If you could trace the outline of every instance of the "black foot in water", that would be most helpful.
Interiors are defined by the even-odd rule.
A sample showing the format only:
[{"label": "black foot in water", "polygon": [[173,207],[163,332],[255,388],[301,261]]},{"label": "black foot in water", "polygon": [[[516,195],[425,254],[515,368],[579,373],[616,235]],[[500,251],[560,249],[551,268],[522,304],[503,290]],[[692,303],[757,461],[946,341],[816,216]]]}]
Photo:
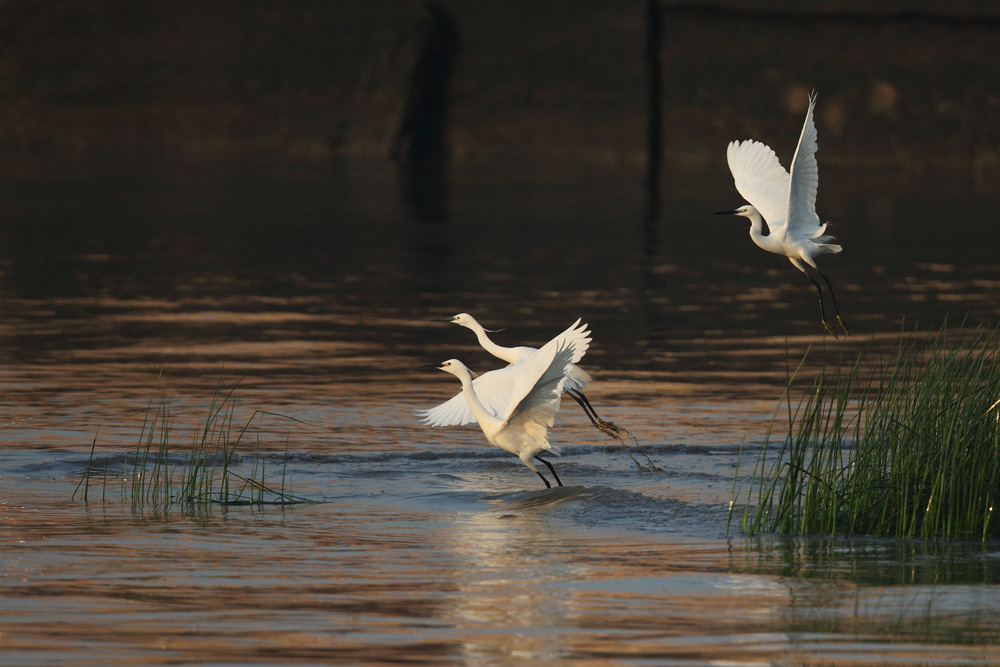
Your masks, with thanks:
[{"label": "black foot in water", "polygon": [[[536,455],[534,458],[539,461],[543,463],[549,469],[555,480],[558,486],[564,486],[556,473],[554,468],[550,462]],[[542,476],[543,481],[545,481],[548,488],[552,488],[551,487],[546,479]],[[540,477],[542,475],[539,473]]]},{"label": "black foot in water", "polygon": [[[646,469],[663,472],[663,470],[655,465],[640,446],[637,439],[629,430],[614,423],[600,418],[584,394],[572,388],[566,392],[581,406],[595,428],[620,442],[629,456],[639,469]],[[626,434],[632,440],[635,447],[648,462],[645,466],[641,464],[632,453],[622,434]]]}]

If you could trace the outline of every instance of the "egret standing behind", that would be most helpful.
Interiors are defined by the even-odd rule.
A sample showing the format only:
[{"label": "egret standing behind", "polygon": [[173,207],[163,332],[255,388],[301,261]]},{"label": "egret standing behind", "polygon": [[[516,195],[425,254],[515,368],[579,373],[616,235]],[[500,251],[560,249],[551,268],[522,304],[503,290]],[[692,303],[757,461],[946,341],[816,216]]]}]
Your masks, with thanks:
[{"label": "egret standing behind", "polygon": [[[781,165],[773,150],[764,144],[753,140],[733,141],[728,145],[727,158],[738,192],[751,204],[718,213],[745,217],[751,219],[750,236],[757,246],[767,251],[787,257],[792,264],[810,278],[819,293],[822,325],[836,338],[838,333],[826,318],[821,286],[806,269],[807,264],[816,271],[828,288],[834,307],[837,321],[846,335],[850,333],[840,314],[831,283],[817,266],[814,256],[841,253],[841,246],[830,242],[835,238],[825,234],[826,224],[822,224],[815,210],[815,205],[818,187],[817,134],[813,119],[816,96],[815,91],[810,95],[806,117],[792,163],[790,175]],[[767,236],[762,232],[765,219],[769,230]]]}]

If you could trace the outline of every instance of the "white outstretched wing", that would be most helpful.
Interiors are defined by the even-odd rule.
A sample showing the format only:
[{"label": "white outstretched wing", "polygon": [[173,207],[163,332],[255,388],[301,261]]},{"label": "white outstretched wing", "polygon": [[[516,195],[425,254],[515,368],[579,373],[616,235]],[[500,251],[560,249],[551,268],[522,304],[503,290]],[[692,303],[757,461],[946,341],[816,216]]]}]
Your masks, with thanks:
[{"label": "white outstretched wing", "polygon": [[[578,318],[573,324],[550,341],[546,345],[554,348],[570,343],[574,349],[573,355],[563,383],[559,386],[558,390],[561,394],[565,389],[582,390],[585,385],[593,379],[587,372],[575,365],[581,360],[586,353],[592,340],[587,325]],[[544,345],[540,350],[536,351],[535,354],[545,349]]]},{"label": "white outstretched wing", "polygon": [[735,182],[735,187],[742,197],[759,211],[772,231],[784,225],[788,205],[789,175],[781,165],[774,151],[764,144],[753,140],[733,141],[728,145],[727,160]]},{"label": "white outstretched wing", "polygon": [[[570,363],[575,363],[582,359],[592,341],[587,326],[579,320],[553,339],[525,361],[486,373],[473,380],[473,387],[481,403],[498,418],[504,419],[508,408],[513,409],[511,398],[515,387],[515,378],[521,373],[516,370],[526,363],[533,362],[544,350],[546,359],[551,358],[558,346],[570,347]],[[445,426],[475,424],[476,419],[462,392],[436,407],[416,413],[423,423],[432,426]],[[580,389],[591,378],[584,372],[577,368],[579,377],[575,375],[571,384]],[[519,390],[519,398],[529,392],[534,381],[522,380]],[[563,388],[561,379],[556,389],[561,393]]]},{"label": "white outstretched wing", "polygon": [[818,148],[817,133],[813,118],[813,112],[816,100],[816,92],[810,93],[808,109],[791,167],[790,185],[788,191],[787,212],[788,230],[810,238],[820,237],[825,230],[825,225],[821,225],[815,209],[818,186],[818,166],[815,156]]},{"label": "white outstretched wing", "polygon": [[[485,373],[473,380],[473,388],[484,407],[499,418],[503,410],[505,410],[509,402],[515,375],[514,366],[508,366]],[[432,426],[452,426],[473,424],[477,421],[463,393],[459,393],[447,401],[435,407],[416,413],[423,423]]]},{"label": "white outstretched wing", "polygon": [[554,360],[565,361],[565,367],[558,369],[558,377],[554,378],[552,411],[546,423],[550,424],[559,406],[558,397],[562,391],[569,365],[581,360],[589,346],[591,340],[586,326],[578,318],[571,326],[547,343],[532,357],[514,366],[517,370],[509,404],[499,418],[506,420],[516,413],[522,413],[530,407],[537,406],[545,394],[543,390],[537,388],[541,378],[545,377],[547,383],[551,378]]},{"label": "white outstretched wing", "polygon": [[505,426],[530,422],[547,427],[553,425],[554,417],[559,408],[559,393],[567,369],[576,351],[572,341],[554,341],[557,345],[547,344],[533,358],[518,365],[518,370],[510,403],[503,418]]},{"label": "white outstretched wing", "polygon": [[573,345],[573,355],[569,362],[575,364],[581,360],[589,348],[591,340],[590,333],[585,323],[581,323],[581,319],[579,317],[574,323],[563,332],[550,341],[545,345],[560,346],[567,343]]},{"label": "white outstretched wing", "polygon": [[572,325],[547,344],[557,346],[570,343],[574,349],[571,364],[567,370],[563,382],[557,387],[560,394],[566,389],[582,390],[585,385],[592,379],[587,372],[575,365],[582,359],[589,347],[591,341],[590,332],[585,324],[579,318]]}]

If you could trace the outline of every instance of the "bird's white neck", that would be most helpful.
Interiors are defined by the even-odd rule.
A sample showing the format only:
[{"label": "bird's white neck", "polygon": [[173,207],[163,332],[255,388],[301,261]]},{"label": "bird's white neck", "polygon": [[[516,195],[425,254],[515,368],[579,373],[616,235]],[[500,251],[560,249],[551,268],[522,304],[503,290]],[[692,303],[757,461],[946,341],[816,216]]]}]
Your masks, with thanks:
[{"label": "bird's white neck", "polygon": [[484,432],[490,427],[494,427],[500,424],[500,420],[485,408],[475,392],[470,371],[465,366],[460,366],[455,369],[454,374],[462,382],[463,394],[473,413]]},{"label": "bird's white neck", "polygon": [[770,234],[764,235],[763,230],[764,222],[762,216],[755,210],[750,210],[748,217],[751,223],[750,232],[750,237],[757,246],[769,252],[780,254],[784,254],[782,250],[783,246]]},{"label": "bird's white neck", "polygon": [[510,364],[515,363],[520,359],[513,348],[509,348],[498,345],[489,338],[484,328],[477,322],[473,322],[467,327],[474,331],[481,346],[488,352],[494,356]]}]

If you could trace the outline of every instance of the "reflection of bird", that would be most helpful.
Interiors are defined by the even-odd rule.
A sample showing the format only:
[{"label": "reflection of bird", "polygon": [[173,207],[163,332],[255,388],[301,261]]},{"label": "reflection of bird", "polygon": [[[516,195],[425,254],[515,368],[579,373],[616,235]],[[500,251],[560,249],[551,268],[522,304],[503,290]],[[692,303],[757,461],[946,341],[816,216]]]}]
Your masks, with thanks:
[{"label": "reflection of bird", "polygon": [[[773,150],[758,141],[731,142],[728,147],[727,158],[738,192],[750,203],[734,210],[718,212],[749,218],[751,222],[750,235],[755,244],[764,250],[787,257],[792,264],[810,278],[819,293],[822,322],[827,331],[836,337],[838,333],[826,319],[821,286],[806,269],[806,264],[814,268],[829,289],[838,322],[846,334],[851,335],[840,315],[831,283],[815,263],[814,256],[841,253],[841,245],[830,243],[834,237],[824,234],[827,224],[821,224],[815,210],[818,182],[818,167],[815,157],[817,149],[817,132],[812,118],[816,98],[815,92],[810,95],[806,117],[789,173],[784,170]],[[768,223],[769,235],[762,232],[763,219]]]},{"label": "reflection of bird", "polygon": [[[586,331],[586,325],[581,325],[579,319],[564,335],[576,327],[581,336],[587,336],[587,345],[577,348],[579,355],[569,366],[564,384],[559,391],[564,391],[580,405],[594,426],[613,437],[618,437],[619,427],[600,418],[582,391],[583,387],[593,378],[576,364],[589,346],[589,331]],[[472,316],[466,313],[461,313],[452,317],[437,318],[437,321],[445,321],[454,323],[472,330],[476,335],[481,346],[492,355],[512,365],[518,364],[532,357],[539,351],[535,348],[525,346],[513,347],[504,347],[496,344],[487,335],[487,330]]]},{"label": "reflection of bird", "polygon": [[470,371],[462,362],[453,359],[432,366],[454,375],[461,381],[463,389],[462,395],[469,406],[487,439],[492,444],[519,457],[524,464],[538,474],[548,489],[552,486],[531,460],[536,459],[548,467],[558,485],[563,486],[551,463],[539,455],[546,450],[560,456],[560,451],[547,442],[547,429],[552,425],[559,406],[559,392],[573,358],[578,354],[574,341],[565,337],[559,337],[547,344],[529,359],[511,367],[507,376],[510,380],[507,404],[502,410],[494,410],[485,406],[478,394],[486,391],[481,383],[478,389],[474,387]]}]

